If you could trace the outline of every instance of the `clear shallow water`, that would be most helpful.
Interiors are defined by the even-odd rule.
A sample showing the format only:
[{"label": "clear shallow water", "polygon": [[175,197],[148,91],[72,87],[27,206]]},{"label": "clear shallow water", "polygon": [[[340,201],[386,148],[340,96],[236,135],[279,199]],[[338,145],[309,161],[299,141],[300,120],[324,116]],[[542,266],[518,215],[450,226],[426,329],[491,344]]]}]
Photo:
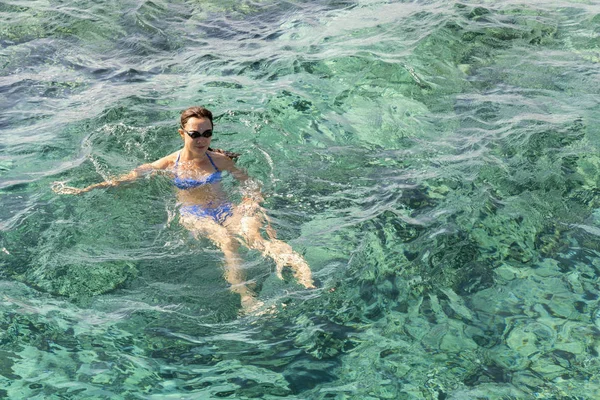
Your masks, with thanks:
[{"label": "clear shallow water", "polygon": [[[0,183],[1,197],[0,398],[118,398],[461,399],[594,398],[600,397],[598,268],[600,246],[598,93],[600,4],[592,2],[326,2],[0,2]],[[172,187],[161,178],[77,197],[55,195],[49,188],[56,179],[81,187],[176,150],[180,142],[175,130],[180,111],[192,104],[204,104],[217,114],[217,146],[244,153],[238,163],[263,182],[269,212],[280,235],[306,256],[322,286],[312,293],[273,278],[272,263],[254,252],[242,252],[248,274],[260,284],[260,299],[279,308],[271,316],[238,318],[239,300],[228,292],[219,268],[223,256],[206,240],[197,241],[178,225]],[[235,185],[226,183],[235,198]]]}]

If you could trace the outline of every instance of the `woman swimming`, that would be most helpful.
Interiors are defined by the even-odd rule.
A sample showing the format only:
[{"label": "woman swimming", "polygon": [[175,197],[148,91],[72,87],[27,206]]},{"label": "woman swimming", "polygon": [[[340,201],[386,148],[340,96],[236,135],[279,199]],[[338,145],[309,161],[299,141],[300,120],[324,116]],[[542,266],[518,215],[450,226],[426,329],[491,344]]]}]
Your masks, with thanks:
[{"label": "woman swimming", "polygon": [[[53,188],[59,194],[79,194],[98,188],[115,186],[158,171],[166,172],[172,176],[180,206],[180,222],[197,237],[205,236],[221,249],[225,258],[225,277],[233,292],[240,294],[243,308],[248,310],[254,308],[257,304],[254,293],[247,286],[243,272],[240,268],[240,261],[237,250],[240,242],[249,248],[258,250],[275,261],[277,276],[282,279],[282,271],[285,266],[290,266],[297,281],[307,288],[314,288],[311,271],[305,260],[286,243],[277,239],[260,204],[264,200],[258,188],[249,189],[250,181],[245,172],[236,167],[232,159],[222,153],[213,151],[209,147],[213,132],[213,117],[210,111],[202,107],[190,107],[181,114],[181,125],[178,131],[183,141],[183,148],[150,164],[145,164],[116,179],[94,184],[82,189],[65,186],[57,182]],[[229,172],[246,187],[245,196],[239,206],[230,203],[220,184],[224,170]],[[266,221],[269,239],[264,239],[259,231]]]}]

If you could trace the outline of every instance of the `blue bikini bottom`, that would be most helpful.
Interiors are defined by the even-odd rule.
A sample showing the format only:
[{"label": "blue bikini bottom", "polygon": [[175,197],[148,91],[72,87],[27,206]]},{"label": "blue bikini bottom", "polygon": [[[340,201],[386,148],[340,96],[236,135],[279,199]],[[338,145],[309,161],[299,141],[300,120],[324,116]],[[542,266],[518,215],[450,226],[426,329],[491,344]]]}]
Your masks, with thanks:
[{"label": "blue bikini bottom", "polygon": [[211,203],[204,205],[199,205],[181,206],[179,211],[181,216],[190,216],[198,218],[212,218],[216,222],[221,224],[229,217],[233,215],[233,204],[226,202],[215,206]]}]

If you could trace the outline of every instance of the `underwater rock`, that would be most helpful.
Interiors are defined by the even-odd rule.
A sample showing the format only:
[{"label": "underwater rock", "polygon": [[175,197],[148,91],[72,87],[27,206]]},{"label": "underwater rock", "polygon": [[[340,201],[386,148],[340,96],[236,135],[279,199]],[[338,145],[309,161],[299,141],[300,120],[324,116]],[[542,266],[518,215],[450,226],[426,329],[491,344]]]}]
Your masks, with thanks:
[{"label": "underwater rock", "polygon": [[62,264],[48,263],[37,265],[30,269],[22,278],[25,283],[44,291],[57,295],[78,299],[85,298],[109,292],[115,289],[137,273],[135,266],[130,262],[118,261],[106,261],[108,262],[69,264]]},{"label": "underwater rock", "polygon": [[463,389],[455,391],[448,397],[445,399],[450,400],[493,399],[507,399],[511,398],[516,399],[520,399],[529,398],[526,393],[511,385],[490,384],[483,384],[479,385],[475,388],[467,390]]},{"label": "underwater rock", "polygon": [[554,345],[556,338],[556,332],[551,328],[539,322],[532,322],[520,321],[518,325],[511,330],[506,340],[507,345],[512,349],[516,351],[523,356],[530,357],[537,353],[550,350]]},{"label": "underwater rock", "polygon": [[520,371],[525,369],[530,365],[530,360],[526,357],[525,357],[517,351],[504,345],[498,345],[486,352],[486,357],[488,365],[494,365],[510,371]]}]

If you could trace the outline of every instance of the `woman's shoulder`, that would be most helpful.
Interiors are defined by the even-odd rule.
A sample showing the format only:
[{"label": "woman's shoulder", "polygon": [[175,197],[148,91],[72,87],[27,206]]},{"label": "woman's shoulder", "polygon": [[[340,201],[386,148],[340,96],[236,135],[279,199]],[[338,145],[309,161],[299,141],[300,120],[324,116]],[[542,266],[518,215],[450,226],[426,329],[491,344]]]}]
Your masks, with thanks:
[{"label": "woman's shoulder", "polygon": [[248,177],[246,173],[235,165],[234,161],[240,154],[219,150],[213,150],[208,153],[212,159],[217,168],[221,171],[227,171],[233,175],[237,180],[244,181],[248,179]]},{"label": "woman's shoulder", "polygon": [[171,168],[174,164],[176,160],[179,153],[179,151],[176,151],[162,158],[151,163],[152,167],[156,169],[167,169]]},{"label": "woman's shoulder", "polygon": [[209,153],[211,158],[217,167],[221,170],[230,170],[234,165],[234,161],[225,153],[221,151],[217,150],[211,150]]}]

